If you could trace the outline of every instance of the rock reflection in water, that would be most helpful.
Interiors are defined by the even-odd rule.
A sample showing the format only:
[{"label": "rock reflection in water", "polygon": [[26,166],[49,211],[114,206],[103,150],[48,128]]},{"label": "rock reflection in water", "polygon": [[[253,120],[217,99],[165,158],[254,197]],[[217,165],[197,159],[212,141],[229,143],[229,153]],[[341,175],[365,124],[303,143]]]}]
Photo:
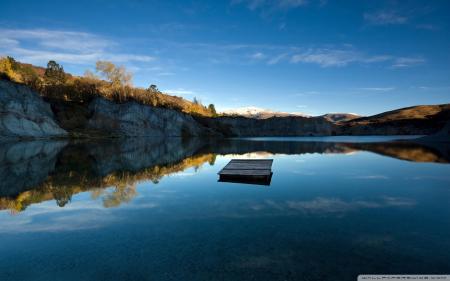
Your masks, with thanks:
[{"label": "rock reflection in water", "polygon": [[74,194],[90,190],[92,198],[101,198],[105,207],[114,207],[131,200],[136,196],[136,185],[142,181],[151,181],[156,184],[166,175],[176,173],[192,167],[198,168],[206,163],[214,165],[216,155],[243,154],[256,152],[268,154],[282,154],[293,155],[313,153],[351,153],[359,151],[369,151],[383,155],[410,161],[449,163],[450,156],[449,149],[446,145],[425,145],[409,142],[365,143],[297,142],[293,141],[279,142],[267,141],[233,140],[208,141],[197,139],[184,140],[176,138],[165,139],[135,138],[90,142],[68,143],[64,141],[38,141],[0,144],[0,209],[8,209],[14,212],[22,211],[31,204],[49,200],[56,200],[57,205],[63,207],[69,202]]}]

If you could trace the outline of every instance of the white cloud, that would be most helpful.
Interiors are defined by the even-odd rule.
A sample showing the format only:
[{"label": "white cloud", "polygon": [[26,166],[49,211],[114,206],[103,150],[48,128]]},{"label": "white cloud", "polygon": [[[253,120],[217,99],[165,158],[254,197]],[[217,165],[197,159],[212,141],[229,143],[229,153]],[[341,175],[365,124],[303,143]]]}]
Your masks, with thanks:
[{"label": "white cloud", "polygon": [[10,48],[14,48],[18,46],[20,42],[14,39],[4,37],[0,35],[0,48],[5,48],[3,49]]},{"label": "white cloud", "polygon": [[423,58],[417,57],[400,57],[395,59],[393,64],[392,67],[393,68],[406,68],[416,66],[424,63],[427,61]]},{"label": "white cloud", "polygon": [[399,15],[397,12],[393,11],[376,11],[378,12],[370,13],[365,13],[364,15],[364,19],[369,23],[375,25],[381,25],[400,24],[406,24],[408,20],[409,19],[405,16]]},{"label": "white cloud", "polygon": [[[84,65],[91,65],[97,60],[109,60],[117,63],[126,64],[130,69],[134,67],[135,71],[158,71],[154,74],[159,77],[173,75],[174,63],[169,61],[164,68],[152,66],[148,64],[156,59],[151,56],[121,52],[120,44],[110,39],[90,33],[81,32],[41,29],[0,29],[0,55],[10,55],[21,61],[41,65],[46,65],[47,61],[53,59],[63,64]],[[418,57],[399,57],[383,54],[369,54],[350,45],[324,46],[313,47],[294,45],[248,44],[217,44],[195,43],[163,42],[172,49],[181,50],[185,56],[194,58],[201,62],[220,64],[236,64],[263,63],[270,66],[281,63],[308,64],[314,64],[323,67],[343,67],[353,64],[370,64],[389,63],[390,68],[402,68],[415,66],[425,62],[425,59]],[[173,94],[192,94],[183,92]]]},{"label": "white cloud", "polygon": [[366,87],[362,88],[357,88],[360,90],[368,91],[383,92],[391,91],[395,89],[395,87]]},{"label": "white cloud", "polygon": [[348,47],[344,48],[311,48],[307,49],[302,52],[298,52],[290,56],[290,62],[295,64],[298,63],[306,63],[319,65],[321,67],[343,67],[348,65],[357,63],[362,64],[373,64],[385,62],[390,63],[392,68],[403,68],[416,66],[426,62],[425,58],[417,57],[397,57],[389,55],[371,55],[360,51],[352,47]]},{"label": "white cloud", "polygon": [[341,67],[346,66],[351,63],[376,63],[385,61],[391,59],[391,56],[382,55],[374,56],[369,56],[357,51],[352,48],[348,48],[346,49],[309,49],[301,53],[296,54],[292,55],[290,62],[294,63],[306,63],[317,64],[322,67]]},{"label": "white cloud", "polygon": [[278,55],[277,55],[268,60],[267,63],[270,65],[276,64],[280,62],[285,59],[288,55],[289,54],[283,53]]},{"label": "white cloud", "polygon": [[379,64],[384,63],[391,67],[399,57],[387,54],[372,54],[348,44],[309,46],[311,45],[293,45],[261,44],[243,44],[238,43],[228,44],[196,43],[181,43],[171,42],[171,48],[176,48],[182,50],[186,56],[194,57],[199,61],[208,62],[212,64],[236,64],[263,63],[270,66],[282,63],[302,63],[315,64],[324,67],[343,67],[348,65],[357,63],[366,65],[371,64]]},{"label": "white cloud", "polygon": [[278,10],[286,10],[294,8],[297,8],[306,5],[308,2],[305,0],[232,0],[231,3],[234,4],[244,4],[251,10],[263,9]]},{"label": "white cloud", "polygon": [[170,89],[164,90],[161,92],[167,93],[173,95],[193,95],[196,93],[193,91],[181,88],[176,88],[178,89]]},{"label": "white cloud", "polygon": [[89,33],[81,32],[65,31],[41,29],[0,29],[0,35],[3,37],[18,40],[32,41],[42,46],[51,48],[64,50],[87,51],[94,49],[102,49],[115,44],[115,42],[99,37]]},{"label": "white cloud", "polygon": [[417,23],[416,28],[420,29],[429,30],[438,30],[439,28],[438,26],[431,24],[418,24]]},{"label": "white cloud", "polygon": [[261,52],[257,52],[253,54],[252,53],[251,58],[258,60],[264,59],[266,56]]},{"label": "white cloud", "polygon": [[130,54],[117,51],[119,44],[111,40],[91,33],[43,29],[0,29],[0,53],[13,56],[19,60],[30,63],[39,64],[44,64],[50,60],[55,60],[61,63],[78,64],[89,64],[93,63],[97,60],[108,60],[119,63],[134,62],[149,62],[154,60],[155,58],[151,56]]},{"label": "white cloud", "polygon": [[156,74],[159,76],[172,76],[176,74],[172,72],[171,72],[160,72]]},{"label": "white cloud", "polygon": [[336,66],[344,66],[350,63],[355,61],[355,57],[353,52],[349,51],[337,50],[330,50],[325,49],[321,50],[310,50],[301,54],[296,54],[291,57],[291,62],[294,63],[301,63],[299,62],[317,64],[323,67]]},{"label": "white cloud", "polygon": [[381,179],[383,180],[388,179],[390,178],[384,175],[364,175],[362,176],[355,176],[350,178],[357,179],[363,179],[372,180]]},{"label": "white cloud", "polygon": [[305,92],[301,92],[293,94],[292,96],[301,96],[299,97],[314,95],[320,94],[320,92],[316,91],[303,91]]}]

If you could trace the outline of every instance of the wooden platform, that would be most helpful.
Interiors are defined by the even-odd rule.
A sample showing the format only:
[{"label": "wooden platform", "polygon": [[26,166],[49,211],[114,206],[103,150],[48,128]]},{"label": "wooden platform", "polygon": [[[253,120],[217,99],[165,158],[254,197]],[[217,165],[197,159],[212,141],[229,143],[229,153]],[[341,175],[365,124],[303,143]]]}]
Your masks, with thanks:
[{"label": "wooden platform", "polygon": [[270,185],[272,174],[271,167],[274,159],[232,159],[219,173],[219,181],[226,182],[247,183],[251,184],[255,184]]}]

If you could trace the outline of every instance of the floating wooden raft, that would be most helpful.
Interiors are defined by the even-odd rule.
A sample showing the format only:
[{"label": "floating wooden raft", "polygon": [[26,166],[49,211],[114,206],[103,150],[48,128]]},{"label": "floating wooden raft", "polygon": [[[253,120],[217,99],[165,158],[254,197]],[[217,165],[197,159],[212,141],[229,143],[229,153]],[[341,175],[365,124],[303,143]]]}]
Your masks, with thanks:
[{"label": "floating wooden raft", "polygon": [[274,159],[233,159],[218,173],[220,177],[218,181],[227,182],[231,182],[244,183],[255,184],[270,185],[272,174],[271,167]]}]

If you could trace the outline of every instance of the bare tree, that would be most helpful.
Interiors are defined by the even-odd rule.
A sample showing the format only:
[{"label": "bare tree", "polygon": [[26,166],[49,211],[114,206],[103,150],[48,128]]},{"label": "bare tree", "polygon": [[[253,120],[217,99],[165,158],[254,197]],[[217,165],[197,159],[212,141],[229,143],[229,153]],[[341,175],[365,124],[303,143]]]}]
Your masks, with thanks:
[{"label": "bare tree", "polygon": [[132,74],[126,70],[124,66],[117,66],[112,63],[113,62],[105,61],[97,61],[96,64],[96,71],[100,73],[104,77],[111,83],[113,87],[131,86]]}]

